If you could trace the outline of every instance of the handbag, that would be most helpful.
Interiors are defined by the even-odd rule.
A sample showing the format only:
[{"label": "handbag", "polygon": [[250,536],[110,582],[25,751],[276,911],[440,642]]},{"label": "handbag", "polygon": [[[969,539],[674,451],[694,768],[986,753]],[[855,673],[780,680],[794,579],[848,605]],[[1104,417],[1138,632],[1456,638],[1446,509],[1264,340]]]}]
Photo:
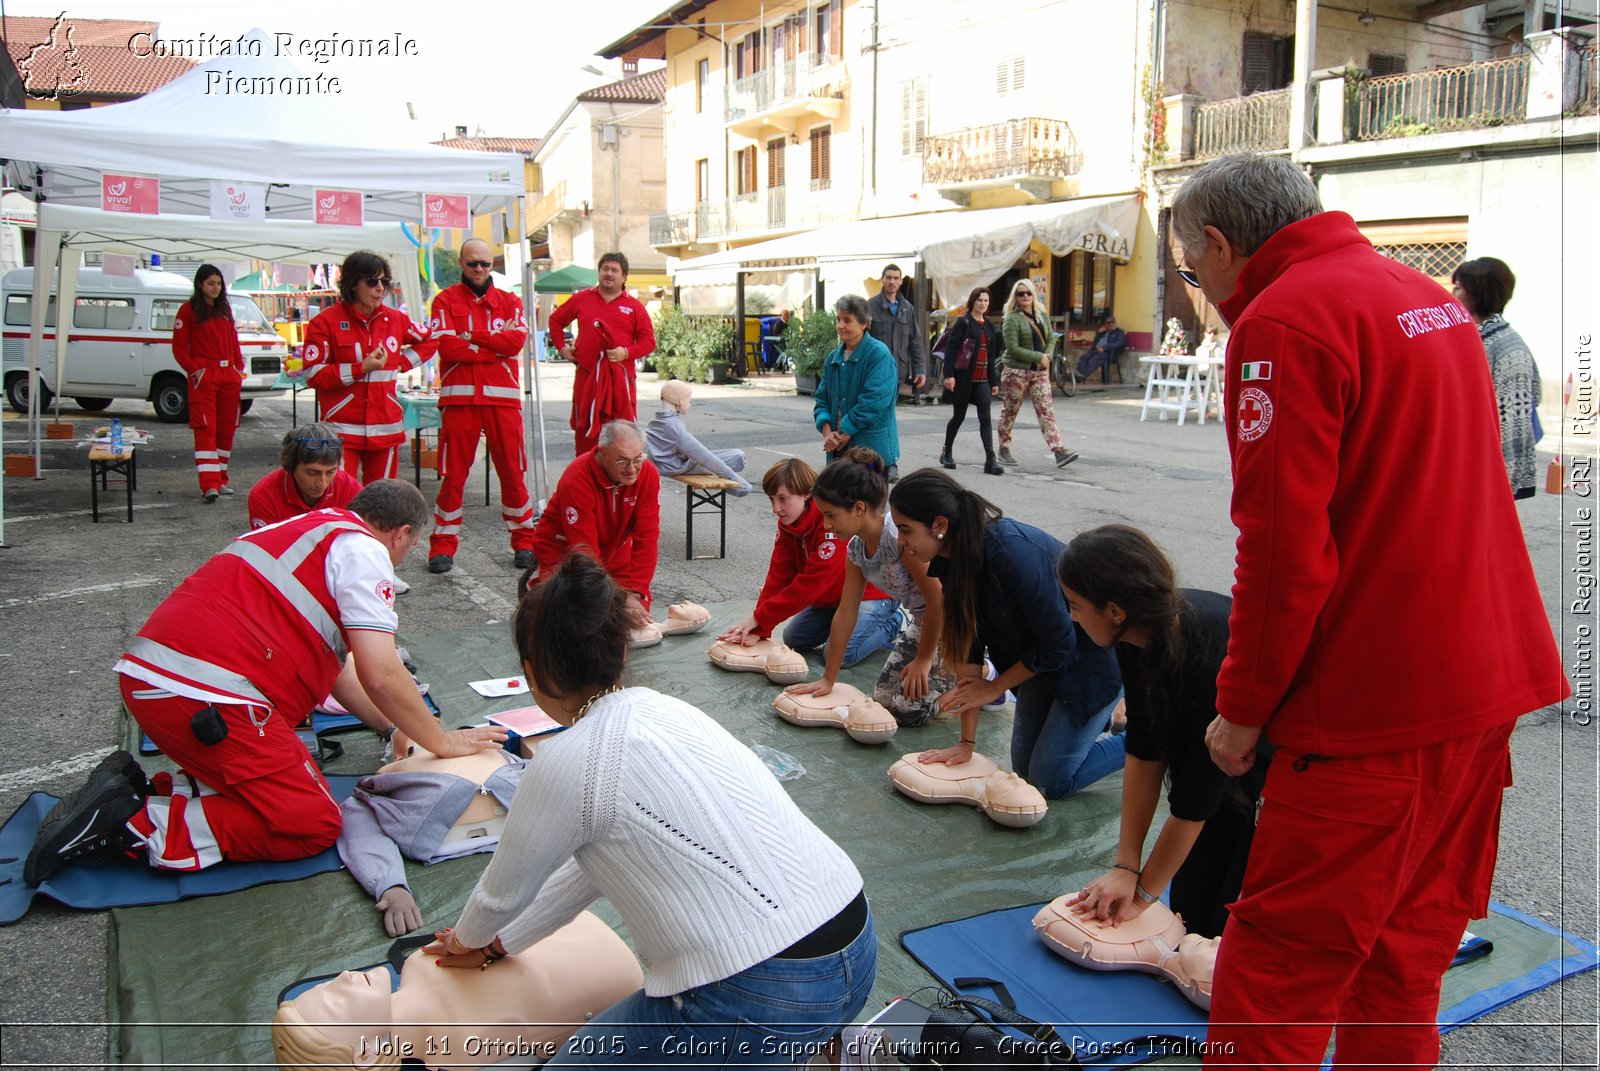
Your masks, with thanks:
[{"label": "handbag", "polygon": [[962,342],[956,353],[952,368],[957,371],[964,371],[970,368],[976,347],[976,340],[969,334]]},{"label": "handbag", "polygon": [[1070,1045],[1061,1039],[1053,1025],[1036,1021],[1018,1013],[1004,984],[985,979],[958,979],[957,983],[985,984],[994,989],[1003,1004],[980,997],[959,994],[948,997],[932,1010],[914,1051],[915,1057],[910,1066],[928,1071],[940,1068],[977,1066],[994,1067],[1072,1068],[1082,1066]]}]

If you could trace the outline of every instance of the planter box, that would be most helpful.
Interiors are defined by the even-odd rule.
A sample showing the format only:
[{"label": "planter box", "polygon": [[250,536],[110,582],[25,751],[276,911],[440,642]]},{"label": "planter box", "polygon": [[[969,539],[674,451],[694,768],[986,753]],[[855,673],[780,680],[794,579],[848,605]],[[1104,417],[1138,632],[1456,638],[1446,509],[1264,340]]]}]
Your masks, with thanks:
[{"label": "planter box", "polygon": [[813,395],[820,381],[820,376],[815,374],[795,372],[794,377],[798,394]]},{"label": "planter box", "polygon": [[5,454],[4,463],[4,476],[36,477],[35,458],[31,455]]},{"label": "planter box", "polygon": [[75,436],[75,428],[73,424],[68,422],[50,422],[45,425],[46,438],[52,440],[72,440]]},{"label": "planter box", "polygon": [[714,363],[709,366],[709,383],[714,384],[724,384],[736,382],[736,378],[731,373],[730,365],[726,363]]}]

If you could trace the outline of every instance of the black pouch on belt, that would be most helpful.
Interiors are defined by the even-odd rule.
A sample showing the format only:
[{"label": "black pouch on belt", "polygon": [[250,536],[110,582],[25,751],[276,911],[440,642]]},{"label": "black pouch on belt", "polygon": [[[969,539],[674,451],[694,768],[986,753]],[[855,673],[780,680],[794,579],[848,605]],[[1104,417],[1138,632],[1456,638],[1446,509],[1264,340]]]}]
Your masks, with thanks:
[{"label": "black pouch on belt", "polygon": [[197,712],[192,716],[190,724],[192,733],[199,742],[207,746],[213,746],[223,741],[228,735],[229,729],[220,712],[214,706],[208,705]]}]

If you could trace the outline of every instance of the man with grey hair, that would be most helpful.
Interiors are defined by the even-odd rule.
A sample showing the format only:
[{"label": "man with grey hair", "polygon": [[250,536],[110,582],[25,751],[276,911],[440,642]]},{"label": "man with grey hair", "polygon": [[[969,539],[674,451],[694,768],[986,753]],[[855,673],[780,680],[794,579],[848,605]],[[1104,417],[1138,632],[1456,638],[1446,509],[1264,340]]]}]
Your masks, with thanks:
[{"label": "man with grey hair", "polygon": [[346,508],[362,489],[362,484],[342,468],[343,448],[337,429],[326,423],[311,423],[294,428],[284,435],[280,449],[280,468],[270,471],[252,487],[247,502],[250,527],[255,530],[318,508]]},{"label": "man with grey hair", "polygon": [[652,584],[659,552],[660,474],[646,455],[645,435],[635,422],[615,419],[601,427],[596,448],[576,457],[562,474],[536,526],[533,549],[537,559],[539,578],[548,577],[567,554],[582,551],[597,559],[629,595],[637,625],[648,623]]},{"label": "man with grey hair", "polygon": [[[1323,212],[1309,177],[1282,157],[1239,155],[1216,160],[1189,177],[1171,207],[1188,283],[1201,289],[1231,326],[1225,409],[1234,480],[1232,515],[1239,530],[1229,649],[1217,681],[1217,715],[1206,735],[1214,762],[1237,776],[1274,747],[1242,894],[1231,907],[1216,967],[1206,1066],[1317,1066],[1335,1028],[1335,1065],[1434,1066],[1440,984],[1468,920],[1486,915],[1503,788],[1510,783],[1509,736],[1517,718],[1568,693],[1501,460],[1495,399],[1484,352],[1470,315],[1431,279],[1377,254],[1345,212]],[[1439,645],[1439,622],[1475,621]]]},{"label": "man with grey hair", "polygon": [[341,827],[341,810],[295,729],[330,694],[366,724],[383,732],[394,726],[433,755],[456,757],[499,747],[506,733],[489,727],[446,731],[428,710],[395,649],[394,568],[416,545],[429,517],[427,502],[413,485],[397,480],[377,480],[365,487],[346,510],[317,510],[247,533],[202,565],[157,607],[116,665],[122,700],[138,724],[181,772],[148,777],[129,753],[116,751],[93,771],[84,785],[46,816],[25,865],[25,881],[36,886],[67,863],[84,857],[136,853],[158,868],[192,871],[223,861],[282,861],[308,857],[334,844]]},{"label": "man with grey hair", "polygon": [[821,434],[828,462],[842,456],[850,447],[861,446],[875,450],[888,466],[887,476],[890,483],[898,479],[897,464],[900,452],[895,407],[897,388],[896,360],[886,345],[868,333],[871,315],[867,300],[857,295],[845,295],[835,303],[836,331],[841,345],[827,357],[814,396],[814,425]]}]

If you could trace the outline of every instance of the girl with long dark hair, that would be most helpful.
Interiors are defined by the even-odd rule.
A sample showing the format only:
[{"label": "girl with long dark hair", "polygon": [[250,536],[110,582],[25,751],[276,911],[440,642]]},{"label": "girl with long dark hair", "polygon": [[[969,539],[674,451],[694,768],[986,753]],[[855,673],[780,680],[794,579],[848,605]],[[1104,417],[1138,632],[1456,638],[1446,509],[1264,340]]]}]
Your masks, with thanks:
[{"label": "girl with long dark hair", "polygon": [[[1145,533],[1127,525],[1106,525],[1073,538],[1059,558],[1057,576],[1072,618],[1096,645],[1115,649],[1127,706],[1126,756],[1120,837],[1113,867],[1086,885],[1074,910],[1118,923],[1137,916],[1171,884],[1170,907],[1182,916],[1190,932],[1219,937],[1227,917],[1226,905],[1238,897],[1253,830],[1254,808],[1265,774],[1264,760],[1242,778],[1232,779],[1214,764],[1204,740],[1207,727],[1216,716],[1216,678],[1227,649],[1231,598],[1209,591],[1177,588],[1171,563]],[[1170,812],[1148,857],[1143,848],[1166,777]]]},{"label": "girl with long dark hair", "polygon": [[222,271],[210,263],[202,264],[195,274],[193,294],[178,313],[173,326],[172,346],[175,360],[188,375],[188,415],[195,442],[194,455],[203,501],[211,505],[221,495],[233,495],[228,469],[235,434],[240,419],[241,387],[246,368]]},{"label": "girl with long dark hair", "polygon": [[988,287],[979,286],[971,291],[964,312],[950,328],[943,356],[943,383],[953,398],[952,415],[947,425],[940,463],[946,469],[956,469],[953,453],[955,439],[970,404],[976,411],[985,458],[984,471],[992,475],[1003,475],[1005,470],[996,461],[991,431],[990,396],[998,391],[998,367],[1004,348],[999,329],[985,318],[992,302]]},{"label": "girl with long dark hair", "polygon": [[[940,698],[940,708],[960,716],[961,736],[956,746],[924,753],[918,761],[960,763],[972,757],[979,711],[998,702],[1009,689],[1017,695],[1010,752],[1013,770],[1051,799],[1066,797],[1123,766],[1123,738],[1107,733],[1121,685],[1111,652],[1096,646],[1072,621],[1054,574],[1063,545],[1043,530],[1004,517],[998,508],[936,469],[922,469],[904,478],[890,494],[891,513],[904,552],[927,564],[929,573],[940,580],[944,600],[943,657],[958,679]],[[999,676],[986,681],[982,666],[985,649]]]}]

